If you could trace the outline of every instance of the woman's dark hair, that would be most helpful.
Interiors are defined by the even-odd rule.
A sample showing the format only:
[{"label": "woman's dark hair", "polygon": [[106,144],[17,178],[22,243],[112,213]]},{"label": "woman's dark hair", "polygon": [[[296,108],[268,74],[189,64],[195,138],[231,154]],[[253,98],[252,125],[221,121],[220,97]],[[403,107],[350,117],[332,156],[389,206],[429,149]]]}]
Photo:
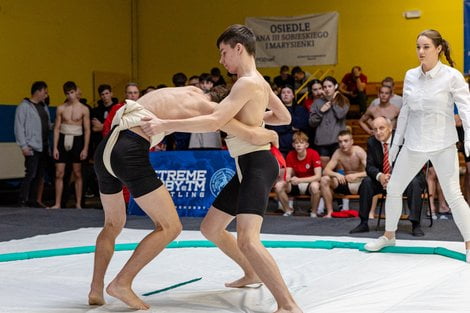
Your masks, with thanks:
[{"label": "woman's dark hair", "polygon": [[322,82],[318,79],[312,79],[312,80],[308,82],[307,86],[308,94],[308,98],[313,99],[312,87],[314,84],[318,84],[322,85]]},{"label": "woman's dark hair", "polygon": [[448,42],[444,39],[443,39],[441,35],[438,31],[431,29],[427,29],[429,30],[425,30],[418,34],[417,38],[421,37],[419,36],[424,36],[430,39],[433,43],[436,48],[440,45],[442,48],[440,54],[444,53],[445,57],[447,61],[451,67],[454,67],[455,63],[452,59],[450,55],[450,48]]},{"label": "woman's dark hair", "polygon": [[346,97],[340,92],[339,92],[339,86],[336,79],[335,78],[331,76],[326,76],[322,81],[322,86],[327,81],[331,82],[335,87],[335,91],[338,91],[336,94],[336,95],[332,100],[333,104],[337,104],[341,107],[344,107],[345,105],[349,105],[349,99]]}]

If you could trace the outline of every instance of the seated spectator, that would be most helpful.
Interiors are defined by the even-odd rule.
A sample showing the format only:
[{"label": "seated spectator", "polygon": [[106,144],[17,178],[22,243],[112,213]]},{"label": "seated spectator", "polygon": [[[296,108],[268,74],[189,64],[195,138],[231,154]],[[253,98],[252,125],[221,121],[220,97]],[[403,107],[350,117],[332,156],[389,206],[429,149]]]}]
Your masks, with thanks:
[{"label": "seated spectator", "polygon": [[[391,104],[401,109],[403,102],[403,98],[399,95],[395,94],[394,89],[395,86],[394,81],[392,77],[386,77],[382,80],[381,85],[384,86],[388,86],[391,88],[392,92],[391,96],[390,101]],[[370,106],[375,106],[379,105],[381,99],[377,98],[371,102]]]},{"label": "seated spectator", "polygon": [[284,104],[290,113],[292,118],[291,124],[287,125],[273,126],[267,124],[266,128],[271,129],[277,132],[279,137],[279,149],[285,157],[292,148],[292,136],[294,132],[300,130],[305,132],[308,131],[308,121],[309,115],[307,110],[303,107],[297,104],[294,98],[294,91],[292,87],[287,85],[282,88],[281,93],[281,100]]},{"label": "seated spectator", "polygon": [[309,112],[311,111],[311,107],[315,100],[322,98],[324,94],[321,81],[317,79],[313,79],[307,84],[308,92],[308,97],[303,101],[303,105]]},{"label": "seated spectator", "polygon": [[281,88],[286,85],[294,86],[295,82],[293,77],[289,72],[289,66],[285,65],[284,65],[280,67],[280,75],[276,76],[274,79],[274,83],[279,92]]},{"label": "seated spectator", "polygon": [[[321,194],[323,198],[327,212],[326,218],[331,218],[333,211],[333,192],[347,195],[358,194],[359,188],[363,178],[367,176],[366,169],[366,160],[367,156],[365,151],[359,146],[353,144],[352,133],[348,130],[343,130],[338,135],[339,148],[334,153],[331,159],[325,167],[321,181]],[[334,171],[338,169],[342,169],[344,174]]]},{"label": "seated spectator", "polygon": [[389,86],[381,86],[379,90],[379,94],[380,104],[377,106],[369,106],[366,111],[359,120],[359,123],[362,129],[370,135],[374,135],[372,129],[369,123],[378,117],[385,117],[390,120],[391,120],[393,129],[396,129],[396,124],[400,109],[390,103],[390,99],[392,91]]},{"label": "seated spectator", "polygon": [[294,79],[294,91],[298,92],[297,97],[297,98],[301,98],[304,94],[308,92],[307,87],[308,86],[304,86],[299,92],[299,88],[307,81],[311,74],[304,72],[300,66],[296,66],[292,69],[291,74]]},{"label": "seated spectator", "polygon": [[351,104],[355,104],[359,105],[360,113],[361,115],[366,111],[367,103],[367,97],[365,91],[366,86],[367,82],[367,76],[363,74],[360,66],[354,66],[350,73],[345,74],[341,82],[340,86],[340,90],[349,100]]},{"label": "seated spectator", "polygon": [[147,86],[143,91],[142,89],[141,94],[142,96],[148,93],[157,89],[156,87],[152,86]]},{"label": "seated spectator", "polygon": [[[435,220],[437,219],[437,213],[445,215],[450,213],[450,209],[446,202],[443,192],[439,183],[437,175],[431,162],[429,160],[429,165],[428,172],[426,176],[426,182],[428,186],[428,191],[429,203],[431,211],[431,218]],[[438,210],[436,207],[435,203],[436,197],[438,200]]]},{"label": "seated spectator", "polygon": [[330,76],[328,76],[323,79],[322,83],[324,95],[322,98],[315,100],[311,108],[309,120],[309,123],[311,127],[315,128],[315,149],[319,152],[322,162],[322,166],[324,169],[332,155],[338,147],[338,143],[337,140],[339,132],[346,129],[345,119],[349,108],[349,100],[338,91],[338,85],[336,79]]},{"label": "seated spectator", "polygon": [[221,72],[219,68],[215,67],[213,68],[212,68],[210,73],[214,86],[220,86],[218,85],[226,86],[226,84],[225,80],[221,74]]},{"label": "seated spectator", "polygon": [[284,216],[289,216],[293,214],[294,210],[289,204],[288,194],[293,196],[301,194],[305,194],[310,195],[311,210],[310,217],[317,217],[317,209],[320,198],[321,163],[319,155],[315,150],[308,148],[308,136],[301,132],[296,132],[293,136],[293,141],[292,145],[295,150],[289,152],[286,159],[286,180],[279,180],[275,185],[274,189],[285,213]]},{"label": "seated spectator", "polygon": [[195,75],[194,75],[190,77],[187,84],[188,86],[192,86],[199,87],[199,76]]},{"label": "seated spectator", "polygon": [[[222,149],[222,143],[221,132],[218,130],[214,132],[196,133],[191,133],[190,138],[189,145],[189,149]],[[202,73],[199,78],[199,88],[211,96],[211,101],[215,102],[219,102],[223,100],[229,91],[226,87],[222,86],[222,85],[214,87],[212,82],[211,77],[208,73]]]},{"label": "seated spectator", "polygon": [[173,74],[172,80],[174,87],[182,87],[186,86],[187,81],[187,77],[184,73],[180,72]]},{"label": "seated spectator", "polygon": [[[360,199],[360,204],[359,213],[361,221],[359,225],[350,231],[351,233],[369,232],[368,222],[370,209],[372,204],[372,199],[374,195],[383,194],[385,191],[390,178],[390,174],[394,165],[389,163],[388,151],[392,141],[392,125],[391,121],[382,117],[377,117],[373,122],[374,137],[369,138],[367,144],[367,164],[366,169],[367,173],[367,177],[363,179],[359,189]],[[410,211],[409,219],[412,224],[412,234],[415,236],[423,236],[424,234],[420,227],[422,200],[421,195],[424,190],[424,177],[422,171],[413,179],[406,189],[405,193]]]}]

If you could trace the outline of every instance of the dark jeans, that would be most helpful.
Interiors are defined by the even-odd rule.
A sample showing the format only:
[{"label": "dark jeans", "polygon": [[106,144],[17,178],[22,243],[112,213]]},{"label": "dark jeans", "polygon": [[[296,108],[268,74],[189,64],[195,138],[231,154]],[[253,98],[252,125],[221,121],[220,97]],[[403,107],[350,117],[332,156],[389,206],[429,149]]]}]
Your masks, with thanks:
[{"label": "dark jeans", "polygon": [[[407,197],[407,202],[410,212],[409,219],[411,222],[419,224],[421,218],[422,198],[421,196],[425,187],[425,179],[423,174],[419,172],[413,179],[407,187],[404,193]],[[359,214],[361,219],[361,223],[368,223],[369,215],[371,208],[373,196],[379,194],[386,192],[378,181],[369,177],[364,178],[359,188],[360,202]]]},{"label": "dark jeans", "polygon": [[354,96],[347,95],[348,100],[349,98],[350,104],[358,104],[359,106],[361,116],[366,111],[367,107],[367,94],[366,96],[365,92],[358,92],[358,94],[357,95],[353,97]]},{"label": "dark jeans", "polygon": [[23,203],[36,201],[37,197],[37,192],[38,184],[43,177],[45,173],[45,169],[47,165],[47,152],[40,152],[34,151],[34,154],[31,156],[26,156],[24,164],[25,164],[25,177],[23,181],[20,189],[19,200]]}]

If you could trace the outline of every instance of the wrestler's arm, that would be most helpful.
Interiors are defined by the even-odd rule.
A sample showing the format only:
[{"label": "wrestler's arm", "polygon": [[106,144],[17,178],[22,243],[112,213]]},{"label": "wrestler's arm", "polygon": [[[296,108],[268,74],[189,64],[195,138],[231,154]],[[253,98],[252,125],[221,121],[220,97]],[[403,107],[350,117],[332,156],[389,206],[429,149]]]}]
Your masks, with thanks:
[{"label": "wrestler's arm", "polygon": [[373,119],[373,117],[371,113],[371,108],[369,107],[359,120],[359,124],[363,130],[369,134],[369,135],[373,135],[372,129],[369,126],[367,122],[369,119]]},{"label": "wrestler's arm", "polygon": [[[254,145],[263,145],[271,143],[278,148],[278,137],[277,133],[271,130],[266,129],[263,127],[253,126],[249,126],[241,122],[236,119],[231,119],[228,123],[221,128],[222,131],[240,138],[241,139]],[[212,109],[212,111],[220,100],[215,98],[212,94],[205,94],[206,97]]]},{"label": "wrestler's arm", "polygon": [[269,111],[265,111],[264,119],[265,123],[269,125],[287,125],[291,123],[291,116],[285,105],[281,101],[278,96],[276,96],[272,90],[270,90],[268,106]]},{"label": "wrestler's arm", "polygon": [[83,119],[84,139],[84,146],[82,151],[79,157],[83,160],[87,158],[90,139],[90,132],[91,134],[90,125],[90,116],[89,111],[83,104],[83,113],[84,111]]},{"label": "wrestler's arm", "polygon": [[213,113],[206,115],[201,115],[185,119],[170,119],[162,120],[155,117],[142,119],[143,123],[141,126],[142,130],[148,135],[152,135],[164,132],[174,132],[174,131],[195,133],[202,132],[213,132],[220,129],[230,121],[243,107],[253,96],[252,93],[257,92],[253,82],[245,78],[240,78],[233,87],[229,95],[219,103],[215,105]]},{"label": "wrestler's arm", "polygon": [[272,130],[265,129],[264,127],[253,126],[249,126],[235,119],[232,119],[225,125],[221,129],[222,131],[240,138],[241,139],[254,145],[262,145],[266,144],[271,143],[278,148],[278,136],[276,132]]},{"label": "wrestler's arm", "polygon": [[54,123],[53,138],[53,157],[56,161],[59,158],[58,145],[60,131],[60,127],[62,122],[62,117],[63,105],[60,105],[57,109],[56,114],[56,118]]},{"label": "wrestler's arm", "polygon": [[334,171],[334,170],[337,166],[339,157],[338,156],[338,150],[336,150],[334,154],[332,156],[330,160],[325,167],[323,174],[325,176],[336,177],[339,175],[344,176],[339,173]]}]

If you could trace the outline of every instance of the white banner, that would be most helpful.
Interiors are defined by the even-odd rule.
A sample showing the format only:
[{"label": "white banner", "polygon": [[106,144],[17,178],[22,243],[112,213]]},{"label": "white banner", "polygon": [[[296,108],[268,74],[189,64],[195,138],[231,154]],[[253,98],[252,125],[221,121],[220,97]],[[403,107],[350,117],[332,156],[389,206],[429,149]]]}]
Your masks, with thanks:
[{"label": "white banner", "polygon": [[246,25],[252,29],[256,35],[256,62],[258,67],[278,67],[284,65],[312,65],[337,64],[337,40],[338,18],[339,14],[335,12],[328,13],[307,15],[294,17],[265,17],[261,18],[251,17],[246,18]]}]

